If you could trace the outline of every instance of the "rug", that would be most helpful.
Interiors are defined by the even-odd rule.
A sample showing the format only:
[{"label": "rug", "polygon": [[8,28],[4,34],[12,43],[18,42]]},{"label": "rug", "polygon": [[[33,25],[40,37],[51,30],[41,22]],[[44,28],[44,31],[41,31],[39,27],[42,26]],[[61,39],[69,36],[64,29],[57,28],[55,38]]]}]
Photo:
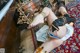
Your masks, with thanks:
[{"label": "rug", "polygon": [[57,53],[80,53],[80,0],[76,0],[73,2],[71,2],[66,5],[66,7],[68,11],[68,13],[69,13],[71,17],[76,19],[76,21],[74,25],[74,33],[72,37],[71,37],[60,46],[56,48],[53,50],[52,51],[52,52]]}]

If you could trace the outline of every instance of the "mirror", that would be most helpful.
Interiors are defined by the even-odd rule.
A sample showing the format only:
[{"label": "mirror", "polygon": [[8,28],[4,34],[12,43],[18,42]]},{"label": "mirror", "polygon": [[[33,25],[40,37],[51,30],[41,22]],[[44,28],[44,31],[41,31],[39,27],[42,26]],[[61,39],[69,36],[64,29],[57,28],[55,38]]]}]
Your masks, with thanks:
[{"label": "mirror", "polygon": [[13,1],[14,0],[0,0],[0,21],[1,21],[3,17],[3,15],[4,17],[7,12]]}]

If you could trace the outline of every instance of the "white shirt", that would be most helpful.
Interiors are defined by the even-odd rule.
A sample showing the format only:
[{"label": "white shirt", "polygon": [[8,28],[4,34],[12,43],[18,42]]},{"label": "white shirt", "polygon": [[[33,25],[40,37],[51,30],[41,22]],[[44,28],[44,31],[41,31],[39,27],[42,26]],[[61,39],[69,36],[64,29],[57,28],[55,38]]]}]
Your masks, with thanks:
[{"label": "white shirt", "polygon": [[64,41],[71,37],[73,35],[74,29],[73,27],[68,24],[65,24],[66,28],[67,26],[67,31],[66,35],[62,38],[60,40]]}]

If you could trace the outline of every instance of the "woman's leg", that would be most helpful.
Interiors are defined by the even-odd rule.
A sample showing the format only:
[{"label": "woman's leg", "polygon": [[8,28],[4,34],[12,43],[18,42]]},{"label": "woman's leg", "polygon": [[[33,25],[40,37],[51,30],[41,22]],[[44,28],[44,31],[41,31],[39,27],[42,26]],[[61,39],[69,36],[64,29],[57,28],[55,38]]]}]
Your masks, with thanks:
[{"label": "woman's leg", "polygon": [[[55,48],[61,45],[63,42],[62,40],[59,40],[59,39],[53,39],[53,40],[48,41],[42,44],[38,49],[36,49],[35,53],[40,53],[43,52],[44,53],[46,52],[46,53],[48,53]],[[39,51],[39,48],[42,48],[43,47],[43,49],[41,51]],[[39,52],[38,51],[39,51]]]},{"label": "woman's leg", "polygon": [[45,18],[47,15],[47,22],[49,26],[51,26],[53,21],[57,19],[57,18],[53,11],[49,8],[45,7],[42,12],[43,14],[45,11]]},{"label": "woman's leg", "polygon": [[28,28],[34,27],[35,26],[41,23],[44,23],[44,18],[47,17],[47,21],[49,25],[49,27],[56,18],[57,20],[57,18],[50,8],[46,7],[45,7],[41,13],[35,17],[31,24],[30,24]]}]

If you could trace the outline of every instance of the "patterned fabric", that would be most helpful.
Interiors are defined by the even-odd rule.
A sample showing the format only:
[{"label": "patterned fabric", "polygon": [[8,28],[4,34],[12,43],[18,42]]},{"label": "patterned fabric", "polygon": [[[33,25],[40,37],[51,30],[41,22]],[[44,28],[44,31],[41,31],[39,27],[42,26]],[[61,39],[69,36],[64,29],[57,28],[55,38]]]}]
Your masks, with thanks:
[{"label": "patterned fabric", "polygon": [[60,46],[53,50],[52,51],[52,52],[57,53],[80,53],[80,0],[76,0],[75,2],[71,2],[66,5],[68,12],[72,18],[76,18],[76,23],[75,21],[74,28],[75,30],[73,36],[71,37]]}]

